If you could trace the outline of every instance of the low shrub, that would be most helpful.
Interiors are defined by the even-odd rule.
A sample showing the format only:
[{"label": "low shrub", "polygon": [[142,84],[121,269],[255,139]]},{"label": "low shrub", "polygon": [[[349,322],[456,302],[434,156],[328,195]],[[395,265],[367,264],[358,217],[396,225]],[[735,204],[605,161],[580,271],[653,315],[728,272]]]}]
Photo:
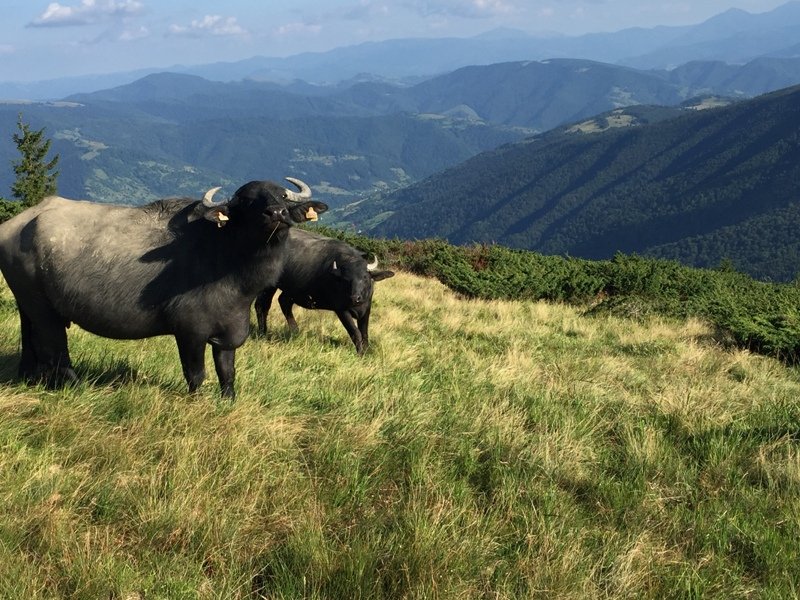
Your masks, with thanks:
[{"label": "low shrub", "polygon": [[385,265],[436,278],[458,293],[470,298],[520,300],[547,300],[587,306],[588,314],[603,312],[638,318],[654,315],[678,318],[699,317],[708,321],[739,346],[758,353],[777,357],[791,364],[800,363],[800,286],[758,281],[729,267],[714,270],[688,267],[677,262],[632,255],[617,254],[612,260],[590,260],[559,256],[546,256],[535,252],[511,249],[495,245],[453,246],[442,240],[407,241],[374,239],[322,227],[324,234],[342,239],[363,250],[377,254]]},{"label": "low shrub", "polygon": [[24,210],[24,205],[20,202],[11,201],[0,198],[0,223],[10,219]]}]

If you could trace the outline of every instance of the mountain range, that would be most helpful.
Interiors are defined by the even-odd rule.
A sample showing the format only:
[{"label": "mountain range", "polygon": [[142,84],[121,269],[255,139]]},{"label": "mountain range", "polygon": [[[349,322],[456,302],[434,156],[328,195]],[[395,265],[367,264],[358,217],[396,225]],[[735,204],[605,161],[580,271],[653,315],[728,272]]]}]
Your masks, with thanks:
[{"label": "mountain range", "polygon": [[[289,86],[257,81],[217,82],[186,74],[154,73],[127,85],[91,93],[75,94],[55,103],[0,103],[0,130],[10,132],[0,138],[0,161],[10,162],[17,154],[10,135],[20,112],[37,128],[45,126],[61,159],[60,192],[66,195],[115,202],[143,202],[158,196],[197,192],[198,187],[231,186],[248,179],[292,175],[311,181],[319,192],[328,194],[332,206],[348,204],[373,192],[395,190],[497,146],[620,107],[632,105],[679,105],[697,94],[724,97],[717,101],[728,102],[767,90],[800,82],[800,59],[759,59],[738,67],[721,63],[692,63],[670,71],[645,71],[587,60],[555,59],[466,67],[407,87],[362,77],[334,86],[318,86],[297,80]],[[11,170],[0,172],[0,191],[13,183]]]},{"label": "mountain range", "polygon": [[[200,66],[192,73],[151,73],[123,85],[68,95],[57,101],[0,101],[0,162],[10,163],[18,155],[10,137],[20,113],[35,128],[45,127],[60,158],[59,193],[108,202],[139,203],[170,195],[196,196],[219,184],[229,193],[247,179],[301,177],[334,209],[326,216],[339,224],[386,236],[446,238],[456,243],[491,242],[548,253],[600,258],[622,251],[671,258],[699,266],[714,266],[724,259],[758,277],[787,280],[795,277],[800,251],[793,238],[800,219],[792,192],[800,182],[797,138],[800,72],[800,1],[760,15],[731,10],[695,27],[634,30],[569,38],[550,38],[540,60],[529,44],[543,41],[518,32],[500,31],[468,40],[400,40],[279,59],[254,58],[234,64]],[[485,63],[508,54],[513,47],[528,59]],[[11,169],[0,171],[0,192],[11,187]],[[595,58],[560,58],[561,51]],[[681,56],[693,60],[663,69]],[[392,71],[402,63],[409,72]]]},{"label": "mountain range", "polygon": [[319,84],[333,85],[365,74],[397,81],[415,82],[467,66],[530,60],[538,61],[556,58],[580,58],[644,69],[670,69],[692,61],[714,61],[736,64],[746,63],[761,57],[800,58],[800,1],[794,0],[765,13],[753,14],[734,8],[697,25],[676,27],[633,28],[611,33],[595,33],[578,36],[533,35],[513,30],[498,30],[470,38],[414,38],[389,40],[336,48],[326,52],[302,53],[286,57],[269,57],[257,56],[238,61],[190,66],[177,65],[126,72],[23,83],[0,82],[0,99],[58,99],[74,93],[95,91],[125,84],[152,73],[165,71],[196,75],[210,80],[231,81],[250,79],[285,83],[299,79]]},{"label": "mountain range", "polygon": [[787,280],[796,277],[800,263],[800,196],[800,85],[723,107],[666,111],[648,107],[623,108],[490,151],[399,191],[340,209],[335,216],[343,224],[376,235],[407,239],[437,237],[459,244],[478,242],[588,258],[608,258],[619,252],[677,259],[686,264],[713,267],[728,259],[735,267],[762,279]]}]

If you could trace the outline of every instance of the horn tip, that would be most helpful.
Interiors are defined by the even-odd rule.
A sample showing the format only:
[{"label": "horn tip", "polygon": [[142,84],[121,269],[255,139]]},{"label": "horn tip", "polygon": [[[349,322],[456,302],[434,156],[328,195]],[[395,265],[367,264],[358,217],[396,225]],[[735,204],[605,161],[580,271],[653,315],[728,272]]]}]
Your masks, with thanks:
[{"label": "horn tip", "polygon": [[202,201],[203,205],[208,206],[214,206],[213,200],[213,196],[221,189],[221,185],[217,187],[211,188],[207,190],[203,197]]},{"label": "horn tip", "polygon": [[292,196],[296,199],[306,199],[312,197],[312,191],[309,185],[297,178],[287,176],[285,179],[297,187],[300,192],[292,192]]}]

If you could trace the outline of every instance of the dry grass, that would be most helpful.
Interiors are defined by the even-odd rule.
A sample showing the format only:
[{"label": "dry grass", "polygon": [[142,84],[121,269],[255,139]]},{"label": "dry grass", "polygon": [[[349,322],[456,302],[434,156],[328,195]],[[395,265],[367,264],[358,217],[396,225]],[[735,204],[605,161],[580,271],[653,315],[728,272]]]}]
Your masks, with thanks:
[{"label": "dry grass", "polygon": [[187,395],[171,338],[119,343],[70,330],[71,349],[83,381],[70,389],[51,391],[14,383],[18,323],[9,291],[0,286],[0,507],[0,596],[7,598],[540,598],[789,597],[800,590],[796,571],[800,477],[800,383],[797,372],[767,358],[717,348],[703,323],[586,318],[574,307],[546,303],[465,301],[434,281],[402,274],[378,284],[372,326],[373,349],[361,360],[333,314],[298,310],[301,334],[288,337],[276,308],[267,340],[250,339],[237,356],[237,403],[219,403],[213,379],[194,397]]}]

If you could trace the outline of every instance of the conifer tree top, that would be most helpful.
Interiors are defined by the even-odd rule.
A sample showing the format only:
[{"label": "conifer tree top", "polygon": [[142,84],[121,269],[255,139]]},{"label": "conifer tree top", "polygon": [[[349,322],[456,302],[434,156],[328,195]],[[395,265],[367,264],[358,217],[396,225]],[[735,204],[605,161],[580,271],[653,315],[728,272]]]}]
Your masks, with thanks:
[{"label": "conifer tree top", "polygon": [[32,130],[29,124],[24,122],[20,113],[17,125],[19,131],[12,136],[21,156],[17,161],[13,161],[13,167],[16,179],[12,186],[12,194],[27,207],[37,204],[45,197],[55,194],[57,188],[56,183],[59,172],[54,170],[59,160],[58,154],[48,161],[47,157],[52,141],[44,136],[45,129]]}]

